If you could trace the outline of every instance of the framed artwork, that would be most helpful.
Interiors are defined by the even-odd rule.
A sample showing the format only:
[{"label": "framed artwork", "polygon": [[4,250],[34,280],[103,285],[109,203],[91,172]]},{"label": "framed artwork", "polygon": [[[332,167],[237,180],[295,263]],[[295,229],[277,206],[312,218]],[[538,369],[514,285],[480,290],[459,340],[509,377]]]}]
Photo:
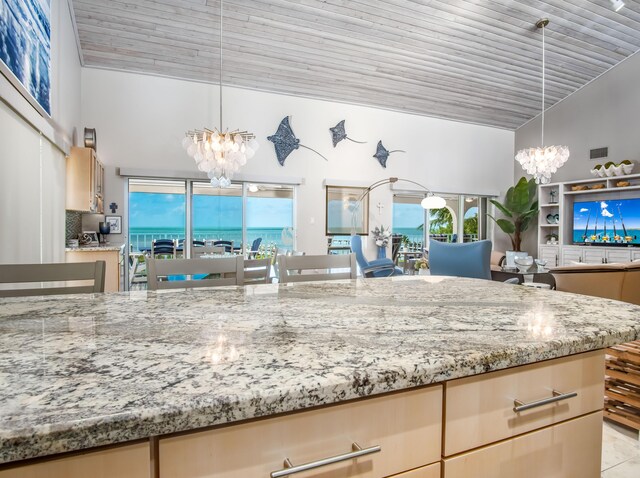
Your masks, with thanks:
[{"label": "framed artwork", "polygon": [[50,22],[51,0],[1,0],[0,5],[0,71],[20,92],[34,107],[39,113],[46,117],[51,117],[51,103],[50,99],[51,79],[50,71],[51,65],[51,27]]},{"label": "framed artwork", "polygon": [[110,225],[110,234],[122,234],[122,216],[114,215],[110,215],[105,217],[105,221]]},{"label": "framed artwork", "polygon": [[369,231],[368,213],[369,209],[369,195],[366,195],[359,204],[358,199],[368,188],[360,187],[326,186],[326,236],[345,235],[351,235],[353,230],[359,235],[368,235]]}]

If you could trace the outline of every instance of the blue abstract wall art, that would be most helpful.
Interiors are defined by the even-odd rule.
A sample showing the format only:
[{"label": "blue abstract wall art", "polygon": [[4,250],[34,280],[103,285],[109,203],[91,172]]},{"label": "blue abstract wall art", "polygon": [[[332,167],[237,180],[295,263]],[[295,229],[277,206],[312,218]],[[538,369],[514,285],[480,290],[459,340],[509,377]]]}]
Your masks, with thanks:
[{"label": "blue abstract wall art", "polygon": [[311,148],[300,143],[300,140],[295,135],[290,125],[288,116],[281,121],[275,134],[267,137],[268,141],[273,142],[278,162],[283,167],[286,159],[293,151],[302,147],[312,151],[324,159],[328,161],[323,155]]},{"label": "blue abstract wall art", "polygon": [[7,76],[13,75],[26,92],[47,114],[51,116],[50,86],[51,36],[50,14],[51,10],[51,0],[0,0],[0,60],[3,64],[2,72]]},{"label": "blue abstract wall art", "polygon": [[388,151],[383,145],[380,140],[377,145],[377,149],[373,157],[377,159],[380,164],[383,168],[387,168],[386,167],[387,160],[390,154],[395,152],[399,152],[406,153],[402,150],[394,150]]}]

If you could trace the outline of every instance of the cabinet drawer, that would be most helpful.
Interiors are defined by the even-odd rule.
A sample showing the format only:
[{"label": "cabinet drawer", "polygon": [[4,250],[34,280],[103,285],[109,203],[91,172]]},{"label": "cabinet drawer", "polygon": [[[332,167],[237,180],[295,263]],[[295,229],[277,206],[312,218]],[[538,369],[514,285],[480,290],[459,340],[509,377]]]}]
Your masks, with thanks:
[{"label": "cabinet drawer", "polygon": [[54,459],[8,469],[0,471],[0,478],[120,478],[124,477],[131,478],[149,478],[151,474],[151,459],[149,442],[123,446]]},{"label": "cabinet drawer", "polygon": [[[604,384],[604,351],[595,351],[496,372],[451,381],[446,384],[445,392],[446,402],[444,455],[449,456],[587,413],[602,409]],[[519,412],[514,412],[515,400],[527,403],[539,401],[553,396],[553,390],[561,393],[576,392],[577,396]]]},{"label": "cabinet drawer", "polygon": [[589,249],[584,251],[584,262],[591,264],[600,264],[604,263],[605,253],[603,250],[595,250]]},{"label": "cabinet drawer", "polygon": [[441,440],[442,386],[432,387],[303,412],[200,432],[162,439],[159,443],[160,478],[268,478],[271,472],[282,469],[286,457],[295,466],[351,452],[353,442],[364,448],[381,446],[380,452],[296,474],[295,478],[372,477],[389,476],[439,461],[441,456]]},{"label": "cabinet drawer", "polygon": [[398,474],[390,478],[441,478],[441,463],[435,463],[428,466]]},{"label": "cabinet drawer", "polygon": [[597,412],[592,414],[578,418],[493,445],[444,460],[444,478],[490,477],[495,478],[600,478],[602,423],[602,412]]}]

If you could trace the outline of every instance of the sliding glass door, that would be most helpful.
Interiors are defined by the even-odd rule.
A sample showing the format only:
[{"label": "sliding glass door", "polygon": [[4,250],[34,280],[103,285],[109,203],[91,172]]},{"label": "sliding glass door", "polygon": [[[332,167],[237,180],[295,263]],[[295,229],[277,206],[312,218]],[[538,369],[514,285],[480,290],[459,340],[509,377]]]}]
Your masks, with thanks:
[{"label": "sliding glass door", "polygon": [[246,246],[252,250],[259,246],[263,249],[272,251],[276,248],[281,253],[294,250],[295,239],[294,220],[294,186],[271,184],[245,184],[246,194]]},{"label": "sliding glass door", "polygon": [[192,182],[192,215],[191,226],[192,232],[191,236],[193,241],[210,242],[221,240],[233,242],[233,248],[240,248],[243,242],[243,185],[234,183],[230,187],[222,189],[213,187],[207,182]]},{"label": "sliding glass door", "polygon": [[154,239],[168,239],[180,241],[186,237],[186,181],[137,179],[129,179],[129,217],[128,221],[130,252],[148,252],[151,248]]}]

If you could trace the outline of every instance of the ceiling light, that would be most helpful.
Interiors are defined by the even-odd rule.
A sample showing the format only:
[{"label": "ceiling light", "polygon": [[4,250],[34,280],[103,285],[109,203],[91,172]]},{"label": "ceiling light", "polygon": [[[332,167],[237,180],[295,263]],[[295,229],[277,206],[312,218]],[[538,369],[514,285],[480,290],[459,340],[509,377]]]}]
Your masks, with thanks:
[{"label": "ceiling light", "polygon": [[610,0],[612,6],[616,12],[617,12],[625,6],[625,3],[621,0]]},{"label": "ceiling light", "polygon": [[549,19],[542,19],[536,23],[537,27],[542,29],[542,103],[541,126],[541,143],[540,147],[534,147],[518,151],[515,158],[521,165],[526,172],[534,177],[536,184],[542,184],[549,183],[552,174],[556,172],[568,159],[570,154],[568,147],[564,146],[554,146],[544,147],[545,95],[545,28],[549,23]]},{"label": "ceiling light", "polygon": [[223,0],[220,0],[219,79],[219,110],[220,124],[219,128],[188,131],[182,141],[182,145],[189,155],[193,157],[199,170],[207,173],[213,187],[225,188],[231,186],[231,178],[255,153],[259,145],[252,133],[237,130],[231,131],[223,130],[222,73],[222,61],[223,53],[222,48],[223,26]]},{"label": "ceiling light", "polygon": [[256,184],[250,184],[248,187],[249,192],[254,193],[258,192],[259,188]]}]

